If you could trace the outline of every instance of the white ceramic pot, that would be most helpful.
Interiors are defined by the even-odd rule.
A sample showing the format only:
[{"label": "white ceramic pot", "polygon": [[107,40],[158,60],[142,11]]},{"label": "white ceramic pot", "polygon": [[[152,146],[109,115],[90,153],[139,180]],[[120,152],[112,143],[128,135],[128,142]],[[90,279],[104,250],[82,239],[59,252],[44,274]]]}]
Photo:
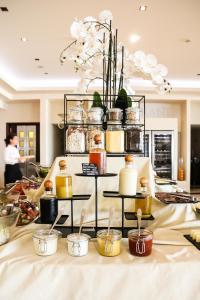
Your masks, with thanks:
[{"label": "white ceramic pot", "polygon": [[68,253],[72,256],[80,257],[83,256],[87,255],[88,251],[89,236],[83,233],[79,235],[79,233],[74,233],[67,236]]},{"label": "white ceramic pot", "polygon": [[60,232],[53,230],[50,235],[49,232],[49,228],[48,230],[42,229],[43,230],[38,230],[34,233],[33,237],[33,241],[34,245],[35,253],[40,256],[47,256],[55,254],[57,250],[58,238],[60,236]]}]

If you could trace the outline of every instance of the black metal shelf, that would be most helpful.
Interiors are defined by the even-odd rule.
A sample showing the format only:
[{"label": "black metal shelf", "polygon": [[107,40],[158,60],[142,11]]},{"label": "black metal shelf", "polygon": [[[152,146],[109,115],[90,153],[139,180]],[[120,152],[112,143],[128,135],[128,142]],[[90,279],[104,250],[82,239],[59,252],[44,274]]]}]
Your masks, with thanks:
[{"label": "black metal shelf", "polygon": [[[94,122],[95,123],[82,122],[78,123],[74,122],[74,123],[69,120],[67,115],[68,111],[68,105],[71,101],[73,103],[78,101],[87,103],[88,102],[92,103],[93,101],[93,94],[64,94],[64,115],[63,113],[64,119],[64,150],[63,152],[65,156],[73,155],[77,156],[83,153],[68,153],[66,150],[66,132],[65,132],[69,125],[70,126],[81,126],[85,128],[88,128],[88,126],[95,126],[102,125],[104,129],[106,129],[108,124],[108,120],[107,122],[102,122],[98,124]],[[128,127],[133,125],[134,126],[139,127],[143,130],[144,134],[143,143],[143,147],[144,151],[142,152],[128,152],[128,153],[143,156],[145,156],[145,121],[145,96],[141,95],[126,95],[131,98],[131,102],[133,103],[137,103],[140,109],[142,109],[142,116],[143,122],[141,122],[134,124],[126,124],[124,119],[123,121],[122,119],[122,127],[124,130]],[[105,105],[107,109],[114,107],[115,101],[119,95],[113,94],[106,95],[108,96],[108,101],[106,101],[103,94],[100,94],[103,100],[103,105]],[[126,152],[122,152],[124,153],[113,153],[108,154],[108,156],[112,157],[119,156],[117,157],[122,157],[127,154]],[[119,124],[113,124],[112,125],[116,126]],[[85,154],[88,152],[84,152]]]},{"label": "black metal shelf", "polygon": [[[122,205],[121,223],[122,225],[122,235],[123,237],[127,237],[127,231],[125,226],[124,225],[124,215],[127,220],[137,220],[137,217],[136,213],[130,212],[125,212],[124,209],[124,200],[127,199],[132,199],[141,198],[142,193],[138,193],[135,195],[122,195],[118,193],[120,192],[114,191],[103,191],[103,196],[106,198],[116,198],[120,199],[121,197]],[[154,217],[152,215],[147,217],[148,216],[143,215],[141,220],[152,221],[154,220]]]},{"label": "black metal shelf", "polygon": [[[128,154],[131,154],[144,156],[144,152],[131,152],[115,153],[107,153],[109,152],[106,153],[107,157],[123,157]],[[64,155],[67,156],[86,156],[90,153],[88,152],[79,152],[81,153],[73,152],[68,152],[66,151]]]}]

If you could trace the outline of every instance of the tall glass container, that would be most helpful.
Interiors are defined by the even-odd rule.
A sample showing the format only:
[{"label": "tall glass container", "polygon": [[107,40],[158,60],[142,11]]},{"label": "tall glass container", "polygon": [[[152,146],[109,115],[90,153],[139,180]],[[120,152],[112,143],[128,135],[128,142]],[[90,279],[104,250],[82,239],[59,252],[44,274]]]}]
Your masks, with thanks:
[{"label": "tall glass container", "polygon": [[134,160],[133,155],[129,155],[131,154],[125,156],[125,168],[121,169],[119,175],[119,193],[122,195],[136,195],[137,187],[137,171],[135,167],[134,169]]},{"label": "tall glass container", "polygon": [[109,121],[108,124],[106,132],[106,151],[110,153],[123,153],[124,151],[124,131],[121,122],[117,121]]},{"label": "tall glass container", "polygon": [[80,122],[81,121],[74,121],[73,124],[69,125],[67,130],[66,133],[66,148],[67,152],[74,153],[81,153],[85,152],[85,130],[83,126]]},{"label": "tall glass container", "polygon": [[143,152],[143,142],[144,144],[143,135],[143,131],[141,127],[139,126],[134,125],[133,121],[126,121],[127,126],[125,130],[125,151],[128,152],[134,152],[139,153]]},{"label": "tall glass container", "polygon": [[98,172],[100,174],[105,174],[106,172],[106,152],[103,147],[102,144],[101,136],[97,134],[94,138],[95,147],[91,150],[90,149],[89,158],[89,163],[94,164],[97,166]]},{"label": "tall glass container", "polygon": [[59,173],[56,177],[55,179],[56,183],[56,195],[58,199],[67,199],[72,198],[72,176],[67,174],[66,169],[66,162],[65,160],[61,160],[59,163],[60,172]]}]

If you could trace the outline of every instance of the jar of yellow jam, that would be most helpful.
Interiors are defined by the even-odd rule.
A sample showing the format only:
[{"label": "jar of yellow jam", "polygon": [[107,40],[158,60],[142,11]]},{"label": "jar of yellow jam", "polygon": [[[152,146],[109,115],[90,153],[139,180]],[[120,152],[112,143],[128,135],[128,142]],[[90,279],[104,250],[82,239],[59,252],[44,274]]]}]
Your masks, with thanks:
[{"label": "jar of yellow jam", "polygon": [[109,234],[107,229],[105,229],[97,232],[97,249],[100,255],[110,257],[116,256],[120,254],[121,248],[121,244],[122,234],[119,230],[115,230],[113,229],[109,231]]}]

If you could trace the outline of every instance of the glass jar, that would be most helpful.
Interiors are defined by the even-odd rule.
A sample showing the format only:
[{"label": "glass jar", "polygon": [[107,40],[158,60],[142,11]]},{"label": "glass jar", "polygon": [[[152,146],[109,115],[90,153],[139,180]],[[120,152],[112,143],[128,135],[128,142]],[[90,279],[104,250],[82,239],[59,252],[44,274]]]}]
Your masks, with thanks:
[{"label": "glass jar", "polygon": [[107,229],[104,229],[97,232],[97,249],[100,255],[104,256],[108,256],[111,257],[119,255],[121,250],[121,243],[122,235],[121,231],[112,229],[112,230],[109,231],[109,235]]},{"label": "glass jar", "polygon": [[106,151],[110,153],[123,153],[124,151],[124,131],[121,123],[112,121],[114,122],[109,121],[108,124],[106,132]]},{"label": "glass jar", "polygon": [[102,145],[104,148],[105,142],[104,137],[105,133],[103,129],[103,128],[102,124],[96,123],[97,124],[89,125],[86,134],[86,151],[88,151],[88,152],[92,149],[93,149],[95,145],[94,140],[95,135],[100,135],[101,137]]},{"label": "glass jar", "polygon": [[152,251],[153,233],[149,230],[146,229],[140,230],[140,234],[139,236],[139,231],[136,229],[132,230],[131,229],[128,233],[129,249],[130,253],[135,256],[146,256],[150,255]]},{"label": "glass jar", "polygon": [[82,233],[81,234],[77,233],[74,233],[67,236],[68,253],[72,256],[79,257],[87,255],[88,251],[89,238],[91,238],[87,235]]},{"label": "glass jar", "polygon": [[111,121],[121,121],[122,117],[122,110],[119,108],[112,108],[108,110],[108,120]]},{"label": "glass jar", "polygon": [[75,106],[70,108],[69,107],[68,114],[68,121],[69,123],[74,122],[81,122],[79,123],[83,122],[83,118],[84,112],[83,108],[79,106]]},{"label": "glass jar", "polygon": [[52,229],[51,233],[49,229],[39,229],[41,230],[37,230],[33,235],[33,242],[35,251],[37,255],[42,256],[47,256],[55,254],[57,250],[58,237],[62,235],[61,234],[59,231],[53,230]]},{"label": "glass jar", "polygon": [[126,118],[127,120],[132,122],[134,124],[138,124],[140,121],[140,108],[136,106],[134,107],[130,107],[126,109]]},{"label": "glass jar", "polygon": [[127,122],[129,121],[126,122],[127,126],[125,130],[125,151],[128,152],[135,152],[139,153],[143,152],[143,131],[141,127],[135,125],[131,122]]},{"label": "glass jar", "polygon": [[83,126],[78,122],[77,122],[72,125],[69,125],[67,130],[66,133],[66,148],[67,152],[74,153],[81,153],[85,152],[85,130]]},{"label": "glass jar", "polygon": [[88,122],[100,122],[102,121],[103,113],[103,109],[100,107],[91,107],[89,111],[88,112],[88,119],[87,117]]}]

